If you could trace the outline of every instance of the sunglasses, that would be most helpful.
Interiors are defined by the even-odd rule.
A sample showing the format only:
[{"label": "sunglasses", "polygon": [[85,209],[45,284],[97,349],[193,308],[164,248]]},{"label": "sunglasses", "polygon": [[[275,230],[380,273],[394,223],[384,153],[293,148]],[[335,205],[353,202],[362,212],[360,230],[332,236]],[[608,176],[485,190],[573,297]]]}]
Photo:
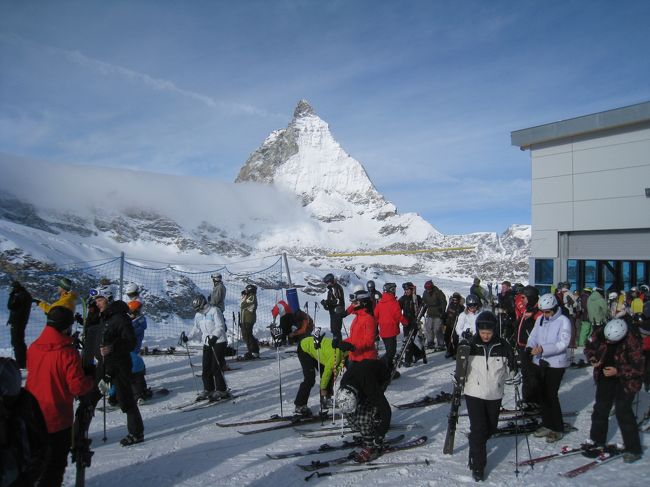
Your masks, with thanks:
[{"label": "sunglasses", "polygon": [[94,297],[95,297],[99,294],[97,290],[95,289],[90,289],[89,294],[89,296]]}]

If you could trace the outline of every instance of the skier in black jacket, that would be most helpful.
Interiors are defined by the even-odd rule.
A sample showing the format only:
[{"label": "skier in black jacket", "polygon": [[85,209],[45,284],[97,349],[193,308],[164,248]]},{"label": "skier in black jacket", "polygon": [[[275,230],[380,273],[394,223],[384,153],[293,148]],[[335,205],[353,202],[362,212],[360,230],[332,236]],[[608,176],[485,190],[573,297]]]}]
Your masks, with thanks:
[{"label": "skier in black jacket", "polygon": [[367,359],[356,363],[354,367],[348,368],[342,378],[340,388],[337,395],[336,403],[353,429],[360,432],[363,438],[364,448],[355,456],[355,461],[362,463],[370,461],[378,457],[383,447],[383,440],[389,428],[391,419],[391,408],[384,394],[390,379],[390,371],[384,361]]},{"label": "skier in black jacket", "polygon": [[11,284],[12,290],[9,296],[7,307],[10,312],[7,324],[11,329],[11,344],[14,349],[15,358],[19,368],[26,369],[26,356],[25,329],[28,322],[31,309],[32,297],[28,291],[24,288],[20,282],[14,280]]},{"label": "skier in black jacket", "polygon": [[345,315],[345,300],[343,288],[337,281],[333,274],[329,273],[323,279],[323,281],[327,286],[328,291],[326,299],[321,300],[321,304],[325,310],[328,310],[330,315],[330,329],[334,338],[336,338],[340,341],[342,341],[342,335],[341,331],[343,324],[343,319]]}]

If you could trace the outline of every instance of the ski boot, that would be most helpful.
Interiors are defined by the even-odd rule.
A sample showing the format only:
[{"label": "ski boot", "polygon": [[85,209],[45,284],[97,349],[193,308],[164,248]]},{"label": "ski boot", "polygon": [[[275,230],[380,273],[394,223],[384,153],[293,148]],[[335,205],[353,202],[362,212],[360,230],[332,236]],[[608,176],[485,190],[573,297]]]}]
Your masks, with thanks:
[{"label": "ski boot", "polygon": [[294,415],[304,417],[311,417],[313,414],[311,410],[308,406],[305,405],[301,406],[296,405],[294,412]]}]

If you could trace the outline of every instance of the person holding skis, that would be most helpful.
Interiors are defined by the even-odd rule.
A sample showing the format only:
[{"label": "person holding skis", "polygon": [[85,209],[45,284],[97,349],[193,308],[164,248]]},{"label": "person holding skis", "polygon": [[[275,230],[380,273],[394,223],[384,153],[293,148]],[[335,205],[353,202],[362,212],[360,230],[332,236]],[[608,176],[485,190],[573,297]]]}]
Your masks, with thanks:
[{"label": "person holding skis", "polygon": [[[590,339],[585,345],[585,356],[594,369],[593,376],[596,383],[596,393],[589,439],[586,444],[592,447],[603,447],[606,445],[610,410],[614,405],[617,420],[623,439],[625,450],[623,457],[624,463],[631,463],[640,459],[643,453],[637,424],[632,405],[636,395],[640,390],[643,382],[644,362],[641,340],[636,331],[629,328],[627,323],[621,319],[613,319],[604,326],[595,330]],[[592,453],[597,457],[598,449],[594,448],[584,453],[588,456]]]},{"label": "person holding skis", "polygon": [[519,295],[521,297],[520,302],[523,307],[523,312],[520,317],[516,332],[516,348],[522,376],[522,405],[517,405],[522,407],[524,411],[533,412],[539,411],[539,389],[529,349],[527,349],[527,342],[537,320],[542,314],[537,306],[539,298],[539,292],[536,287],[529,285],[524,287]]},{"label": "person holding skis", "polygon": [[[257,297],[257,287],[249,283],[241,293],[240,308],[241,323],[240,324],[242,337],[246,343],[247,351],[243,357],[244,361],[259,358],[259,345],[258,341],[254,335],[253,329],[256,322],[256,312],[258,304]],[[216,308],[221,315],[222,320],[223,316],[220,309]]]},{"label": "person holding skis", "polygon": [[475,481],[484,481],[487,458],[486,447],[487,440],[497,430],[500,410],[506,381],[509,375],[514,383],[518,381],[514,357],[512,349],[505,339],[498,336],[497,329],[497,319],[491,311],[482,311],[477,317],[475,322],[477,333],[468,339],[470,347],[468,366],[464,387],[465,400],[470,422],[469,447],[469,467]]},{"label": "person holding skis", "polygon": [[182,331],[180,340],[185,343],[192,339],[201,339],[203,344],[202,363],[202,378],[204,390],[197,396],[196,401],[206,400],[217,401],[225,399],[231,396],[228,392],[221,365],[225,360],[225,352],[227,344],[226,328],[221,315],[216,307],[209,304],[204,295],[197,295],[192,302],[192,306],[195,312],[194,325],[188,336]]},{"label": "person holding skis", "polygon": [[[400,323],[405,326],[408,325],[408,320],[403,316],[400,305],[395,296],[396,288],[396,283],[386,283],[383,287],[383,294],[374,309],[374,317],[378,325],[379,331],[379,335],[383,342],[385,347],[385,353],[381,358],[392,371],[395,367],[394,361],[397,349],[397,337],[400,333]],[[396,369],[392,378],[398,378],[400,374]]]},{"label": "person holding skis", "polygon": [[424,329],[427,341],[426,345],[428,349],[444,350],[445,346],[443,326],[447,304],[447,300],[445,295],[438,287],[434,285],[432,280],[427,280],[424,285],[425,291],[422,296],[422,305],[425,309],[424,312],[425,316]]},{"label": "person holding skis", "polygon": [[333,338],[337,338],[339,341],[342,340],[342,333],[343,319],[345,315],[345,300],[343,288],[337,281],[335,277],[332,273],[327,273],[323,279],[323,281],[326,285],[328,290],[326,299],[321,300],[322,307],[329,312],[330,318],[330,328]]},{"label": "person holding skis", "polygon": [[72,284],[71,280],[65,277],[63,277],[58,280],[57,285],[59,297],[56,301],[50,304],[43,300],[33,298],[32,302],[38,305],[42,310],[46,315],[52,307],[61,306],[68,308],[74,313],[76,306],[78,296],[72,289]]},{"label": "person holding skis", "polygon": [[571,339],[572,327],[570,319],[563,314],[554,295],[549,293],[539,297],[538,307],[542,314],[537,320],[527,342],[527,346],[533,359],[533,372],[539,385],[541,425],[532,435],[539,438],[545,437],[548,444],[561,440],[564,433],[564,423],[558,393],[562,378],[569,364],[567,350]]},{"label": "person holding skis", "polygon": [[384,392],[390,380],[390,371],[383,360],[366,359],[354,363],[354,367],[348,367],[341,380],[341,385],[337,394],[336,403],[341,412],[354,431],[358,431],[362,437],[363,447],[361,451],[356,453],[354,457],[355,461],[361,463],[369,462],[379,457],[382,451],[385,436],[390,426],[391,416],[391,408],[385,396]]},{"label": "person holding skis", "polygon": [[408,321],[408,325],[403,326],[405,354],[404,355],[404,367],[410,367],[425,355],[423,351],[413,344],[418,331],[418,316],[422,302],[421,297],[415,293],[415,285],[410,281],[402,284],[404,294],[398,299],[404,318]]},{"label": "person holding skis", "polygon": [[26,290],[20,282],[14,279],[11,283],[11,290],[7,304],[9,312],[9,318],[6,325],[10,326],[11,340],[11,345],[14,350],[14,355],[19,368],[26,369],[26,356],[25,331],[29,318],[31,310],[32,298],[31,294]]},{"label": "person holding skis", "polygon": [[456,353],[456,347],[457,337],[454,336],[455,327],[459,318],[465,309],[465,302],[460,293],[454,292],[449,301],[444,322],[445,324],[445,341],[447,349],[445,356],[445,358],[455,357]]},{"label": "person holding skis", "polygon": [[294,401],[295,409],[294,414],[302,416],[312,416],[312,411],[307,405],[311,389],[315,383],[315,372],[320,369],[320,396],[321,410],[327,410],[331,408],[331,399],[335,377],[343,367],[348,354],[339,348],[332,348],[332,339],[321,335],[317,336],[307,336],[300,341],[298,348],[298,358],[302,369],[303,377]]},{"label": "person holding skis", "polygon": [[459,316],[455,326],[456,342],[475,334],[476,330],[475,321],[482,306],[482,302],[480,298],[473,294],[469,294],[465,300],[465,310]]},{"label": "person holding skis", "polygon": [[46,423],[48,435],[47,443],[48,451],[44,468],[39,484],[45,486],[61,486],[71,445],[73,417],[73,399],[89,392],[94,388],[93,377],[84,373],[81,360],[74,344],[74,339],[70,336],[74,318],[74,312],[64,306],[55,306],[50,308],[47,314],[47,323],[39,337],[31,344],[27,352],[27,363],[28,373],[25,387],[38,401]]}]

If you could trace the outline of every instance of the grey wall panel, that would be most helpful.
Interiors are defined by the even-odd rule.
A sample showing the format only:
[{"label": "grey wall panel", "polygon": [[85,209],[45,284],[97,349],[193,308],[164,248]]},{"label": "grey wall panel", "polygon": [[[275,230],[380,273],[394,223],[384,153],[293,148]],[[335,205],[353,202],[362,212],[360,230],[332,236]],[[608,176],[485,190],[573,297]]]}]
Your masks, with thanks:
[{"label": "grey wall panel", "polygon": [[545,178],[555,176],[571,175],[572,171],[572,152],[566,152],[540,157],[535,150],[532,160],[532,177],[533,181],[539,178]]},{"label": "grey wall panel", "polygon": [[559,176],[540,179],[533,179],[532,184],[532,192],[531,197],[533,205],[539,204],[569,202],[573,200],[573,184],[571,174],[564,176]]},{"label": "grey wall panel", "polygon": [[640,230],[630,231],[618,230],[614,232],[589,232],[571,233],[568,237],[568,259],[628,260],[650,260],[650,228]]},{"label": "grey wall panel", "polygon": [[554,203],[537,205],[533,204],[531,208],[532,228],[538,230],[549,230],[558,231],[556,230],[568,231],[573,230],[573,206],[571,202],[566,202],[562,203]]},{"label": "grey wall panel", "polygon": [[620,228],[646,228],[650,226],[650,199],[638,196],[636,197],[594,200],[574,203],[574,222],[573,229],[577,231],[600,230],[608,230]]},{"label": "grey wall panel", "polygon": [[574,187],[573,197],[576,202],[587,200],[615,198],[637,197],[641,197],[645,198],[645,187],[650,186],[650,164],[643,166],[633,167],[622,169],[616,169],[578,174],[573,177]]},{"label": "grey wall panel", "polygon": [[575,150],[573,154],[573,170],[577,173],[623,168],[637,166],[650,163],[650,139],[646,140],[601,147],[585,150]]}]

